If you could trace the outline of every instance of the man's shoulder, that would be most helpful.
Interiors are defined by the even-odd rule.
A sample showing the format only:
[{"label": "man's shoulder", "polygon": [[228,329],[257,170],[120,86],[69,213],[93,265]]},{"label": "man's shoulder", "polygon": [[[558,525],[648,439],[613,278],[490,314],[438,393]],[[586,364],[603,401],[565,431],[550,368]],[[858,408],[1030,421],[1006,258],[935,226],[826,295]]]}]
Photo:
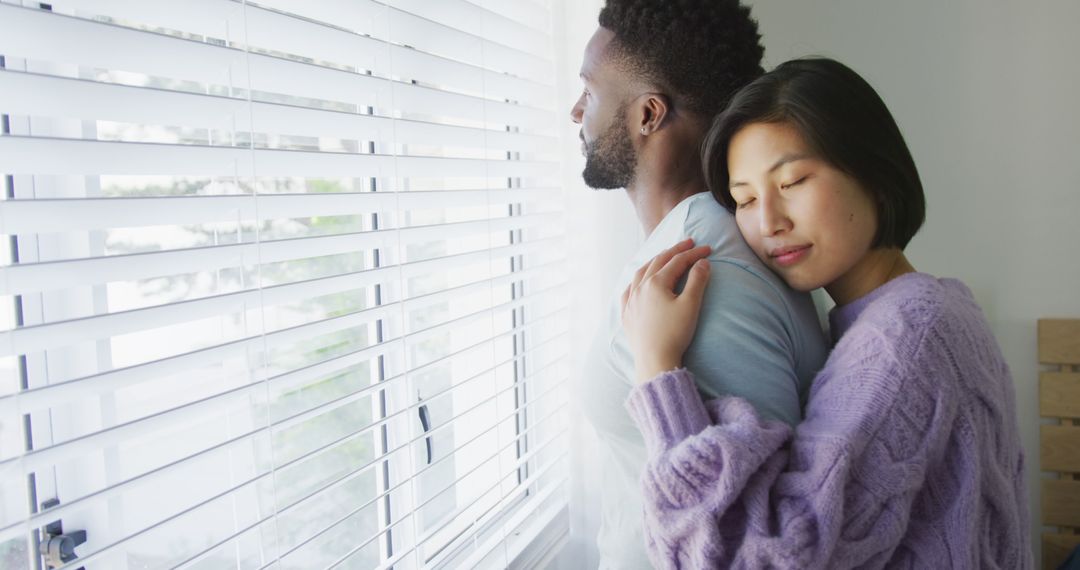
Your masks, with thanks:
[{"label": "man's shoulder", "polygon": [[683,233],[700,245],[711,245],[712,251],[711,258],[732,258],[744,261],[754,266],[761,265],[759,261],[741,236],[733,214],[718,203],[710,193],[705,192],[693,197],[689,203],[683,223]]},{"label": "man's shoulder", "polygon": [[776,275],[769,270],[753,252],[742,236],[732,213],[719,204],[710,193],[706,192],[695,196],[689,202],[682,229],[685,236],[694,239],[696,245],[708,245],[713,247],[709,257],[713,264],[716,280],[723,276],[729,282],[721,286],[729,289],[739,286],[731,281],[730,274],[733,272],[742,276],[738,281],[744,280],[751,285],[750,289],[755,289],[771,297],[775,295],[782,296],[789,292]]}]

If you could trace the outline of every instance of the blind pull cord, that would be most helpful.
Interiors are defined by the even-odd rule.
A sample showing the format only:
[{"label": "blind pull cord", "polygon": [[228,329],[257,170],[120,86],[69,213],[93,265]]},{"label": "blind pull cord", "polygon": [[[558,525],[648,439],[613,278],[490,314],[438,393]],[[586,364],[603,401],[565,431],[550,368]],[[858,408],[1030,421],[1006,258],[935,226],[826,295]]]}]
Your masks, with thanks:
[{"label": "blind pull cord", "polygon": [[[426,404],[423,404],[418,407],[418,411],[420,422],[425,434],[431,430],[431,426],[430,413]],[[425,441],[427,457],[427,463],[429,466],[432,462],[433,457],[431,436],[426,436]],[[418,390],[418,401],[423,401],[422,397]]]}]

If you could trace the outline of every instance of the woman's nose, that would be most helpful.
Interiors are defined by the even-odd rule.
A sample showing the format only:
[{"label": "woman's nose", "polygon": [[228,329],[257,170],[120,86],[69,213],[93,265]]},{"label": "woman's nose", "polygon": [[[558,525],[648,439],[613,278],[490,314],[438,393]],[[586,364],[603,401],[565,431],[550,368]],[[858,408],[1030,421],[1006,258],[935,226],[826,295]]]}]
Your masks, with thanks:
[{"label": "woman's nose", "polygon": [[760,218],[759,222],[761,234],[765,236],[773,236],[782,233],[791,229],[791,222],[781,204],[777,203],[776,199],[763,200],[759,210]]}]

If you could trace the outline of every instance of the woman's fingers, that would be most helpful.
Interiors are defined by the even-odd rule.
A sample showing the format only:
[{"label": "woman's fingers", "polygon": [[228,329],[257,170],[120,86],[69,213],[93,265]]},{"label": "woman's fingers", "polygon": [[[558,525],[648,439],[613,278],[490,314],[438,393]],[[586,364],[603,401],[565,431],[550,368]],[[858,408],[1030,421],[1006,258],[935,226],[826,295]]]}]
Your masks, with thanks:
[{"label": "woman's fingers", "polygon": [[[622,308],[622,326],[632,350],[639,382],[648,380],[659,372],[678,366],[694,334],[710,270],[706,259],[711,248],[707,246],[693,247],[693,241],[685,240],[659,254],[636,271],[632,281],[623,292],[621,300]],[[682,291],[676,296],[674,289],[676,283],[688,270],[689,275]]]},{"label": "woman's fingers", "polygon": [[693,303],[696,307],[700,307],[704,294],[704,292],[709,282],[709,273],[711,268],[708,260],[702,257],[691,266],[688,279],[679,299],[688,302]]},{"label": "woman's fingers", "polygon": [[711,248],[707,246],[700,246],[678,253],[671,257],[667,263],[655,273],[654,278],[663,286],[670,290],[674,290],[675,285],[680,278],[698,261],[705,258],[709,255]]},{"label": "woman's fingers", "polygon": [[655,273],[659,271],[675,256],[693,247],[693,240],[688,238],[664,250],[655,257],[647,264],[648,268],[645,273],[644,279],[647,279]]},{"label": "woman's fingers", "polygon": [[643,275],[643,280],[648,278],[658,271],[676,255],[693,248],[693,240],[688,238],[677,243],[673,246],[662,251],[642,268],[646,270]]},{"label": "woman's fingers", "polygon": [[626,291],[627,297],[631,296],[639,287],[643,281],[645,273],[649,266],[646,264],[639,268],[635,273]]},{"label": "woman's fingers", "polygon": [[621,299],[621,310],[624,314],[627,306],[627,305],[631,297],[643,281],[645,273],[649,266],[648,263],[639,268],[635,273],[630,282],[624,290]]},{"label": "woman's fingers", "polygon": [[685,239],[660,253],[636,271],[629,284],[623,292],[620,300],[621,308],[625,312],[626,306],[644,283],[655,275],[659,275],[662,286],[673,293],[675,283],[695,261],[708,255],[711,248],[707,246],[693,247],[693,239]]},{"label": "woman's fingers", "polygon": [[650,275],[658,270],[674,255],[691,247],[694,242],[690,239],[684,239],[670,248],[664,250],[656,256],[644,264],[636,271],[623,295],[622,305],[625,308],[626,303],[629,299],[640,286]]}]

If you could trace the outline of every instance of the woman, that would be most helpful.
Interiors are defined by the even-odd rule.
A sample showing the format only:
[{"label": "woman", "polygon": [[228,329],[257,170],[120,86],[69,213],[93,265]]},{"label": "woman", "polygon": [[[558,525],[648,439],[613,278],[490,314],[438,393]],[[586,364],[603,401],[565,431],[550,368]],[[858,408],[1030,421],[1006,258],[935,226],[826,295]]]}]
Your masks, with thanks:
[{"label": "woman", "polygon": [[[793,288],[808,291],[823,286],[838,305],[829,316],[835,348],[814,381],[802,423],[796,428],[760,420],[752,406],[734,396],[703,402],[695,388],[692,372],[681,368],[681,356],[693,335],[702,291],[708,280],[707,248],[681,242],[639,270],[623,296],[623,325],[633,349],[639,382],[626,403],[649,447],[650,461],[643,477],[647,542],[653,564],[659,568],[1032,568],[1022,459],[1010,373],[981,311],[963,283],[915,272],[902,251],[924,220],[924,198],[916,168],[895,122],[874,90],[851,69],[825,58],[787,62],[741,90],[711,128],[704,150],[709,188],[734,215],[741,232],[755,253]],[[676,295],[676,282],[689,272],[684,289]]]}]

